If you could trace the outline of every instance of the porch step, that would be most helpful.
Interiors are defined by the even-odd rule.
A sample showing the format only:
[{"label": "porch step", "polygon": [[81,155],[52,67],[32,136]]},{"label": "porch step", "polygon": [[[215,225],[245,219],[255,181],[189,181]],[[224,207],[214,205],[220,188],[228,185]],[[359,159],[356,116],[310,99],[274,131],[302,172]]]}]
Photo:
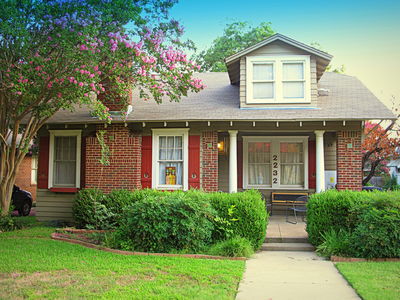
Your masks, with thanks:
[{"label": "porch step", "polygon": [[261,248],[262,251],[314,251],[315,249],[311,244],[307,243],[264,243]]},{"label": "porch step", "polygon": [[306,238],[288,237],[266,237],[265,242],[266,243],[308,243],[308,239]]}]

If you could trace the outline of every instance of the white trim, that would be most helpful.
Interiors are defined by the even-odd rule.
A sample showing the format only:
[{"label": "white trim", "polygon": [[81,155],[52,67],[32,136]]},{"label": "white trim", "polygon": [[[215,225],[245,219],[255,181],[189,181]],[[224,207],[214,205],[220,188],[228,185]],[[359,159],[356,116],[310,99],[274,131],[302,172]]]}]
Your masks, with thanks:
[{"label": "white trim", "polygon": [[[169,128],[167,129],[152,129],[152,175],[152,188],[157,189],[170,190],[174,190],[183,189],[184,191],[188,190],[188,165],[189,155],[188,151],[189,147],[189,128]],[[159,136],[183,136],[183,158],[182,156],[183,163],[183,180],[182,185],[163,185],[159,184],[159,165],[158,161],[159,149]]]},{"label": "white trim", "polygon": [[31,185],[37,185],[37,181],[38,165],[38,156],[36,155],[32,155],[31,158]]},{"label": "white trim", "polygon": [[[280,56],[270,55],[268,56],[250,56],[246,57],[246,104],[281,104],[304,103],[311,103],[311,78],[310,55],[294,55]],[[273,70],[274,74],[273,79],[265,82],[274,82],[274,97],[269,99],[253,99],[253,65],[256,63],[265,63],[273,64]],[[304,81],[304,98],[283,98],[283,63],[303,63],[303,80],[294,80],[294,82]]]},{"label": "white trim", "polygon": [[[243,189],[271,189],[300,190],[308,190],[308,142],[309,136],[243,136]],[[274,152],[278,157],[278,161],[280,161],[280,153],[279,146],[280,142],[297,142],[303,144],[303,153],[304,175],[304,186],[280,185],[280,167],[278,168],[277,179],[277,183],[272,183],[272,166],[271,169],[271,185],[248,185],[248,142],[271,142],[271,157]],[[272,164],[272,158],[271,160],[271,166]]]},{"label": "white trim", "polygon": [[55,136],[76,136],[77,140],[76,163],[76,172],[75,188],[80,188],[80,180],[81,158],[81,134],[82,130],[49,130],[50,134],[49,160],[48,188],[56,187],[53,184],[54,161],[54,142]]}]

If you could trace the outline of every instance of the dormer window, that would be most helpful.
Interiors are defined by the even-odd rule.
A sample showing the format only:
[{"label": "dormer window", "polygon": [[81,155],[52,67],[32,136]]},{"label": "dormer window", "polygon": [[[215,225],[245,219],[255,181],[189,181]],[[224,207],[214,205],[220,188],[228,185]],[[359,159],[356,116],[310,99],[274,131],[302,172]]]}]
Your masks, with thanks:
[{"label": "dormer window", "polygon": [[302,103],[310,103],[311,99],[310,82],[310,57],[306,55],[295,55],[291,56],[266,56],[262,57],[254,56],[248,56],[246,59],[246,72],[247,76],[246,85],[246,102],[249,104],[256,104],[275,103],[279,104]]}]

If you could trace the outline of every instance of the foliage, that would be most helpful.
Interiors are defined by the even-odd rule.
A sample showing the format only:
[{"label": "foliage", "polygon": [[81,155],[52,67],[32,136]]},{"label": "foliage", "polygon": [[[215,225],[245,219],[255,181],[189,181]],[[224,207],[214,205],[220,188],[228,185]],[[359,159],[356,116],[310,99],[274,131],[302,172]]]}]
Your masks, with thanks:
[{"label": "foliage", "polygon": [[124,212],[124,220],[116,232],[120,233],[124,241],[130,241],[132,248],[124,250],[130,250],[152,252],[169,252],[173,250],[180,250],[185,249],[195,251],[202,249],[211,243],[211,236],[213,228],[212,219],[215,213],[210,204],[206,201],[200,201],[184,195],[186,194],[177,192],[168,194],[163,197],[148,197],[140,201],[132,203]]},{"label": "foliage", "polygon": [[4,232],[16,230],[20,229],[33,227],[36,223],[36,222],[35,218],[31,217],[14,217],[10,215],[6,215],[4,216],[0,216],[0,232]]},{"label": "foliage", "polygon": [[394,174],[391,176],[387,176],[387,177],[384,183],[383,189],[388,190],[394,191],[396,190],[400,190],[400,186],[397,182],[397,180],[396,175],[395,177]]},{"label": "foliage", "polygon": [[346,255],[371,258],[374,257],[400,257],[400,239],[400,192],[383,192],[377,191],[373,192],[337,191],[333,190],[311,196],[308,204],[307,215],[307,230],[311,243],[317,246],[320,252],[327,255]]},{"label": "foliage", "polygon": [[0,234],[0,252],[1,262],[0,266],[1,280],[0,299],[34,298],[47,299],[74,299],[93,298],[116,299],[233,299],[244,270],[245,261],[195,259],[176,257],[142,256],[128,256],[87,248],[73,244],[51,240],[49,228],[41,227],[4,233]]},{"label": "foliage", "polygon": [[[262,244],[265,239],[267,220],[268,222],[268,216],[266,212],[265,204],[259,192],[255,190],[245,191],[245,192],[230,194],[218,192],[209,194],[211,204],[216,211],[219,217],[225,220],[236,220],[224,228],[230,231],[226,232],[221,232],[220,224],[216,227],[219,229],[214,232],[213,237],[213,241],[220,241],[225,239],[230,236],[238,236],[248,239],[251,243],[254,250],[257,250]],[[234,206],[234,210],[231,210],[232,206]]]},{"label": "foliage", "polygon": [[228,214],[228,219],[222,218],[224,217],[216,216],[214,219],[214,236],[218,236],[217,240],[224,239],[228,239],[233,236],[234,230],[233,232],[234,222],[238,221],[238,219],[234,218],[233,217],[236,206],[234,205],[230,205],[232,206],[228,208],[227,216]]},{"label": "foliage", "polygon": [[364,130],[364,139],[362,145],[363,158],[362,159],[362,169],[369,169],[368,175],[363,180],[363,185],[365,185],[378,171],[383,169],[387,173],[386,163],[391,160],[396,159],[400,157],[400,153],[396,150],[400,143],[400,139],[396,136],[392,135],[391,132],[395,125],[395,121],[393,121],[386,127],[384,127],[379,123],[366,122]]},{"label": "foliage", "polygon": [[183,30],[178,22],[169,18],[168,11],[176,1],[172,0],[145,0],[139,1],[117,0],[54,0],[48,1],[26,0],[7,0],[0,11],[0,120],[0,198],[4,213],[10,204],[12,187],[15,180],[15,173],[29,149],[30,142],[44,123],[58,111],[62,109],[73,111],[81,105],[88,106],[96,117],[105,122],[111,122],[112,118],[103,101],[119,103],[127,107],[130,92],[133,87],[139,99],[153,99],[158,103],[164,100],[177,101],[190,91],[197,92],[203,88],[202,82],[192,76],[199,67],[187,58],[183,51],[189,44],[180,40]]},{"label": "foliage", "polygon": [[244,238],[239,237],[235,237],[230,239],[216,243],[206,252],[211,255],[233,257],[250,257],[254,253],[252,244],[248,240]]},{"label": "foliage", "polygon": [[321,255],[327,257],[331,257],[332,255],[345,256],[349,256],[350,246],[350,236],[349,232],[343,230],[339,230],[338,232],[331,228],[330,230],[323,233],[322,236],[323,242],[317,246],[316,251]]},{"label": "foliage", "polygon": [[224,59],[242,50],[267,38],[275,33],[271,26],[271,22],[263,22],[255,27],[250,26],[248,22],[232,22],[234,23],[227,24],[223,32],[222,36],[216,38],[212,43],[211,47],[201,52],[195,57],[195,61],[201,66],[201,71],[221,72],[225,72],[227,71]]},{"label": "foliage", "polygon": [[351,237],[351,244],[356,257],[372,258],[393,257],[400,257],[400,209],[379,209],[372,207],[363,211],[365,212],[360,216],[360,220]]},{"label": "foliage", "polygon": [[110,165],[110,160],[109,162],[110,154],[111,154],[110,151],[109,147],[106,143],[104,139],[104,136],[106,132],[105,130],[100,130],[96,132],[96,134],[97,140],[101,148],[101,157],[99,161],[103,166],[107,166]]},{"label": "foliage", "polygon": [[348,263],[340,263],[334,264],[343,276],[356,291],[361,298],[365,300],[378,300],[382,299],[389,300],[398,300],[400,293],[400,262],[352,262]]}]

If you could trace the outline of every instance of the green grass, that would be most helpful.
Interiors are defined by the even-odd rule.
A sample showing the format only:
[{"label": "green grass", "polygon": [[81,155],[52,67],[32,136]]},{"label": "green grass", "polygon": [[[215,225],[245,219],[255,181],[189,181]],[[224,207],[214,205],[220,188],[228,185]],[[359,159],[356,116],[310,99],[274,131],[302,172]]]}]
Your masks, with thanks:
[{"label": "green grass", "polygon": [[53,229],[46,227],[33,227],[12,232],[0,233],[0,299],[38,298],[63,299],[88,298],[119,299],[233,299],[244,269],[244,261],[194,259],[175,257],[135,256],[126,256],[105,252],[63,242],[51,240],[49,236]]},{"label": "green grass", "polygon": [[400,262],[354,262],[350,263],[340,263],[336,264],[337,268],[357,292],[364,300],[379,300],[383,299],[388,300],[396,300],[400,299]]}]

